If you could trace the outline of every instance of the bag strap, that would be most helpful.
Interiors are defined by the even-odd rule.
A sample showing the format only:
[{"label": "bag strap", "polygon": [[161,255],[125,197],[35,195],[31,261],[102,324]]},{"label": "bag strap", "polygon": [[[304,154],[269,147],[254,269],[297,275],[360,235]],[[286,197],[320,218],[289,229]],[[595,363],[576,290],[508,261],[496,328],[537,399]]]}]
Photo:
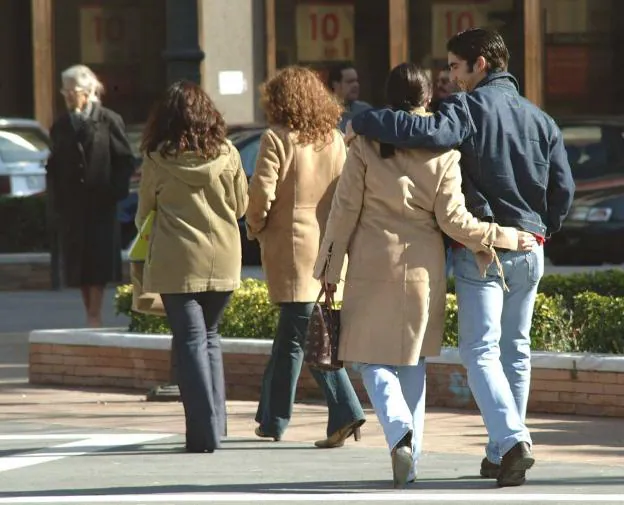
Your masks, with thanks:
[{"label": "bag strap", "polygon": [[321,300],[324,293],[325,297],[323,304],[330,308],[333,308],[335,304],[334,297],[334,293],[328,289],[328,285],[326,282],[321,285],[321,287],[315,303],[318,304]]}]

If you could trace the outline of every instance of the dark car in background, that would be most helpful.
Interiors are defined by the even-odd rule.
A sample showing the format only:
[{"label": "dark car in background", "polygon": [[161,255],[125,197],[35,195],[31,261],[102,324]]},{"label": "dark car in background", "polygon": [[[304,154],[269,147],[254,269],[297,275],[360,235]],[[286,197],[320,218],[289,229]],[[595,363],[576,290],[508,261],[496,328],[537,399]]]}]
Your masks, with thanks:
[{"label": "dark car in background", "polygon": [[[127,135],[132,147],[136,162],[137,170],[132,178],[130,188],[130,194],[121,204],[119,208],[119,218],[122,228],[123,247],[128,248],[136,234],[136,229],[134,225],[134,218],[136,213],[138,200],[137,191],[140,179],[139,168],[142,160],[142,156],[139,149],[142,128],[138,125],[127,128]],[[259,148],[260,139],[266,127],[262,125],[251,124],[247,125],[231,125],[228,130],[228,138],[239,151],[248,182],[253,173]],[[244,265],[255,265],[260,264],[260,251],[258,241],[248,241],[245,226],[245,217],[239,220],[243,261]]]},{"label": "dark car in background", "polygon": [[561,119],[557,121],[562,132],[570,164],[576,184],[576,191],[572,208],[560,232],[556,233],[546,244],[545,253],[554,265],[592,265],[605,263],[624,264],[624,117],[611,116]]}]

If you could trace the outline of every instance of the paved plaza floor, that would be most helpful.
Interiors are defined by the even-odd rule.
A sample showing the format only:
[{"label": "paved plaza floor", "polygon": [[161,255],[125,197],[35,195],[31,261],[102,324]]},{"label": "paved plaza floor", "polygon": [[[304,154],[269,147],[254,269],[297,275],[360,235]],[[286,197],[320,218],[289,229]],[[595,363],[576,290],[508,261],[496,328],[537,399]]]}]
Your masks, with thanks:
[{"label": "paved plaza floor", "polygon": [[435,409],[428,413],[424,454],[416,483],[403,490],[392,490],[390,460],[379,424],[369,410],[361,442],[348,441],[344,448],[325,450],[315,448],[312,441],[324,435],[326,412],[321,405],[296,405],[292,423],[281,442],[263,441],[253,436],[255,402],[228,402],[228,437],[222,449],[212,454],[186,454],[183,450],[184,419],[180,403],[146,403],[142,395],[108,392],[35,388],[13,382],[0,388],[0,504],[183,503],[297,503],[319,502],[358,503],[530,503],[534,505],[550,503],[624,503],[624,422],[618,419],[542,416],[531,418],[530,425],[534,435],[537,462],[525,487],[498,489],[494,481],[479,479],[478,470],[485,438],[480,418],[476,413]]}]

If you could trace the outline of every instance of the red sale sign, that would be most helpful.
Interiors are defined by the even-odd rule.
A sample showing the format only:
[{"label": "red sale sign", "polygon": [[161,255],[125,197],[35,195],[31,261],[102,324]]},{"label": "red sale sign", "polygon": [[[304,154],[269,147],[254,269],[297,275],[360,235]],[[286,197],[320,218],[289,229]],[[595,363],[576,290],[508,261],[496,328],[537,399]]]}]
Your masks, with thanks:
[{"label": "red sale sign", "polygon": [[487,23],[488,5],[481,2],[479,3],[435,3],[432,7],[432,56],[437,59],[446,59],[447,55],[446,46],[448,40],[454,35],[462,31],[472,28],[485,26]]},{"label": "red sale sign", "polygon": [[298,4],[296,13],[297,41],[297,59],[301,62],[335,61],[340,60],[352,60],[354,55],[354,7],[352,3],[307,2]]}]

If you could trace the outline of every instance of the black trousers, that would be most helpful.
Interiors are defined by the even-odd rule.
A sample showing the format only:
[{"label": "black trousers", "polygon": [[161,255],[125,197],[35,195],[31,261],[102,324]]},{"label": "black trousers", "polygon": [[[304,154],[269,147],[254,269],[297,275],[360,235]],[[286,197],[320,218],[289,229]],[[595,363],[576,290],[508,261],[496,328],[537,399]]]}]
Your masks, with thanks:
[{"label": "black trousers", "polygon": [[162,294],[162,299],[173,334],[174,355],[176,359],[178,382],[186,420],[186,443],[188,447],[198,450],[212,450],[220,448],[220,438],[226,434],[226,420],[225,387],[222,352],[218,327],[232,292],[222,292],[210,291],[197,293]]}]

